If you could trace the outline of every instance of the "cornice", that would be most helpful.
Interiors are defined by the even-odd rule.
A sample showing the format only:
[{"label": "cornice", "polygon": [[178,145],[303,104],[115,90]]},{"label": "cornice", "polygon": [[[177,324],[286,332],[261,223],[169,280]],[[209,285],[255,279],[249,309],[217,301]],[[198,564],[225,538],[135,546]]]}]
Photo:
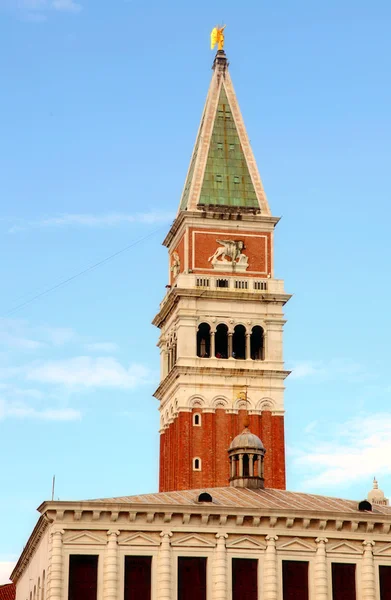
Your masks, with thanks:
[{"label": "cornice", "polygon": [[[286,370],[262,369],[255,369],[257,370],[243,368],[229,367],[224,366],[224,370],[214,367],[209,367],[206,365],[202,369],[203,376],[221,376],[223,372],[225,377],[244,376],[248,378],[259,379],[265,377],[271,377],[283,381],[288,377],[291,372]],[[182,366],[174,365],[174,366],[152,395],[160,401],[175,381],[181,375],[191,376],[192,374],[195,377],[200,374],[200,368],[196,366]]]},{"label": "cornice", "polygon": [[196,298],[226,300],[232,301],[234,300],[243,301],[243,300],[274,304],[277,303],[284,306],[292,296],[291,294],[269,292],[265,291],[264,293],[234,290],[227,292],[227,290],[222,291],[218,289],[208,289],[178,288],[174,287],[170,291],[163,305],[160,310],[154,318],[152,324],[159,328],[162,326],[167,318],[171,313],[174,306],[182,298]]},{"label": "cornice", "polygon": [[14,569],[11,574],[10,579],[16,584],[19,578],[28,564],[38,545],[48,526],[48,521],[45,515],[41,515],[25,547]]},{"label": "cornice", "polygon": [[270,225],[274,228],[280,220],[280,217],[267,216],[259,214],[253,214],[253,209],[250,209],[249,212],[239,212],[235,209],[228,210],[225,206],[223,211],[211,210],[189,211],[180,211],[171,226],[170,229],[163,242],[164,247],[169,247],[182,224],[186,223],[186,221],[195,220],[200,220],[217,221],[220,223],[236,221],[249,222],[256,224],[264,223]]},{"label": "cornice", "polygon": [[[40,509],[50,522],[69,528],[94,529],[110,529],[114,526],[120,530],[144,529],[149,530],[154,529],[159,530],[167,524],[178,529],[188,526],[194,531],[204,528],[211,530],[224,526],[228,532],[238,533],[237,528],[259,534],[269,534],[271,529],[280,535],[294,536],[300,533],[313,536],[323,535],[340,537],[344,533],[349,537],[355,536],[359,538],[368,534],[379,537],[388,536],[391,528],[391,515],[376,513],[359,513],[355,514],[344,512],[300,510],[294,509],[276,509],[237,507],[226,507],[215,504],[190,505],[133,503],[129,502],[114,503],[103,501],[67,502],[46,502],[41,505]],[[17,570],[23,569],[31,554],[26,555],[31,539],[12,575],[13,580]]]}]

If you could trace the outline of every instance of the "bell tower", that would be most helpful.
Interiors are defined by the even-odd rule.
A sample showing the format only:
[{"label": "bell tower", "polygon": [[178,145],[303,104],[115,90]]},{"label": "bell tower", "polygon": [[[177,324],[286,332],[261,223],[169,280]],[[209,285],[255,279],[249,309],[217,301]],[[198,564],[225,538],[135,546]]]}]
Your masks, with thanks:
[{"label": "bell tower", "polygon": [[227,451],[233,439],[242,431],[247,415],[252,433],[260,437],[265,447],[264,474],[265,487],[285,489],[284,404],[284,380],[288,374],[283,364],[283,306],[291,297],[284,292],[283,281],[275,278],[273,265],[274,229],[279,219],[272,216],[252,151],[228,70],[228,63],[224,50],[218,50],[213,65],[213,74],[176,218],[164,241],[169,257],[169,282],[167,293],[153,322],[160,329],[161,381],[154,395],[160,402],[161,423],[160,436],[160,491],[229,486],[231,474]]}]

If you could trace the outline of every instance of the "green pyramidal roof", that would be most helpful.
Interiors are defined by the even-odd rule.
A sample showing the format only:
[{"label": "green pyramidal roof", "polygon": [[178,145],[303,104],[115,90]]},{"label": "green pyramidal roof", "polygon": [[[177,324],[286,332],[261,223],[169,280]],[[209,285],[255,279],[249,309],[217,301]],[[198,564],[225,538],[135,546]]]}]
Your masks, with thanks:
[{"label": "green pyramidal roof", "polygon": [[259,209],[259,202],[251,179],[246,160],[224,88],[222,85],[209,149],[204,177],[198,204],[204,207],[212,206],[245,208],[250,209]]}]

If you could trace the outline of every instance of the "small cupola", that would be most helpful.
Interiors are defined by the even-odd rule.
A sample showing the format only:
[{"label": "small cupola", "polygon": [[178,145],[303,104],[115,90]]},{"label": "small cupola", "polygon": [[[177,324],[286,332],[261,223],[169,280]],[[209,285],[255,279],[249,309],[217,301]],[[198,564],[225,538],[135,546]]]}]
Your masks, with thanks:
[{"label": "small cupola", "polygon": [[369,502],[373,505],[380,505],[387,506],[389,505],[389,501],[385,496],[384,492],[378,488],[378,482],[374,476],[373,483],[373,489],[369,492],[367,497]]},{"label": "small cupola", "polygon": [[252,434],[246,422],[244,430],[231,442],[228,452],[230,464],[230,486],[235,487],[258,489],[264,489],[264,457],[266,451],[260,438]]}]

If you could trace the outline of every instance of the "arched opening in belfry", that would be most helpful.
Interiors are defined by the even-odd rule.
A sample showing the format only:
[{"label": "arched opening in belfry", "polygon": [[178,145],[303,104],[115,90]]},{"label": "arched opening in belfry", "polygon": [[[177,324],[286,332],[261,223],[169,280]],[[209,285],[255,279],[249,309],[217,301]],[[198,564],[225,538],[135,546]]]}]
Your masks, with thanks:
[{"label": "arched opening in belfry", "polygon": [[248,454],[244,454],[243,457],[243,477],[249,477],[250,470],[249,469],[249,458]]},{"label": "arched opening in belfry", "polygon": [[209,324],[205,323],[201,323],[198,328],[197,335],[197,356],[203,358],[210,358],[210,328]]},{"label": "arched opening in belfry", "polygon": [[264,360],[265,356],[264,355],[264,331],[262,327],[258,326],[254,326],[252,329],[251,338],[251,358],[254,360]]},{"label": "arched opening in belfry", "polygon": [[228,329],[227,325],[223,324],[219,324],[216,329],[215,340],[215,354],[216,358],[227,359],[228,357]]},{"label": "arched opening in belfry", "polygon": [[234,329],[232,344],[232,354],[233,358],[240,359],[246,359],[246,328],[242,325],[237,325]]}]

